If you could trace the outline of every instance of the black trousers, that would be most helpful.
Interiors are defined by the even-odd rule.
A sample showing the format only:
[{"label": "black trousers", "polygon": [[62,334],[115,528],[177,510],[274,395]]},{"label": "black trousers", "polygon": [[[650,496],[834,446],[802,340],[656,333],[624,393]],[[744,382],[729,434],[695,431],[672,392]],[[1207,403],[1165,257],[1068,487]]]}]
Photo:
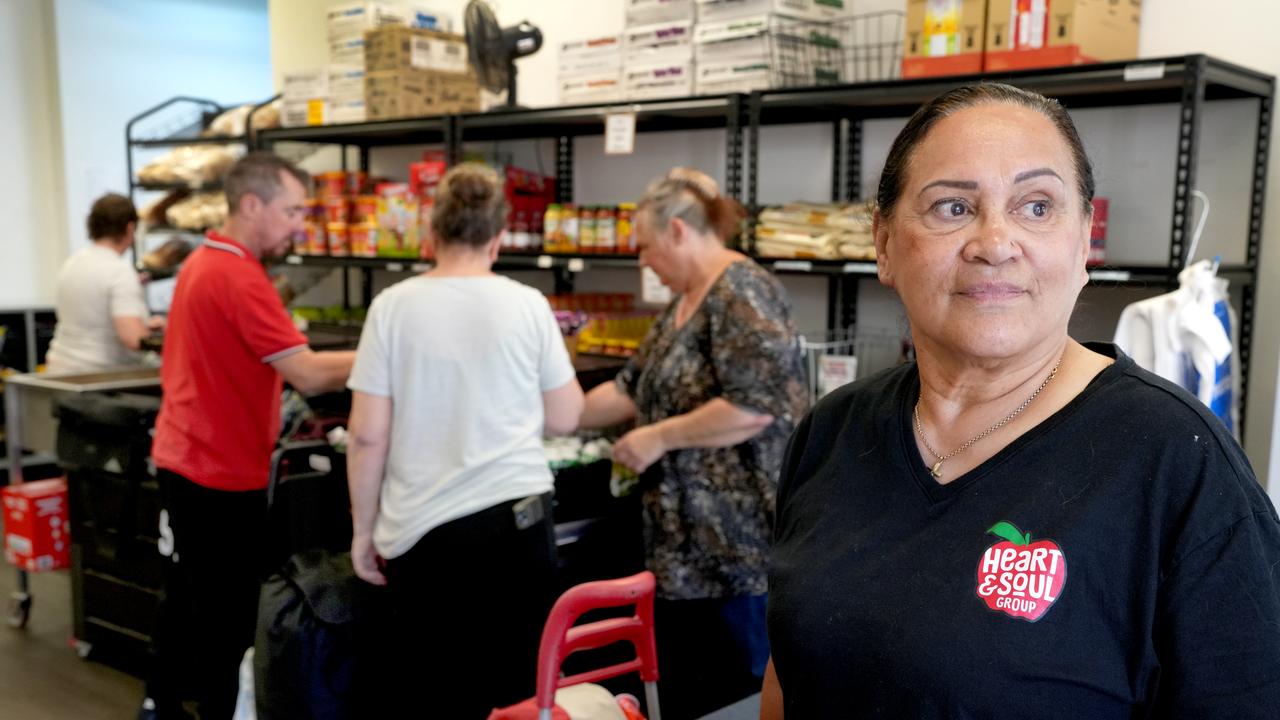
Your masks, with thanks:
[{"label": "black trousers", "polygon": [[519,702],[534,695],[537,655],[541,632],[557,591],[554,535],[549,494],[541,497],[543,519],[526,528],[517,528],[512,510],[517,501],[505,502],[433,529],[402,556],[387,561],[385,571],[394,611],[395,633],[384,641],[397,647],[394,654],[411,659],[389,674],[386,692],[398,718],[448,718],[452,720],[484,720],[493,708]]},{"label": "black trousers", "polygon": [[178,717],[180,701],[194,698],[202,718],[221,719],[233,716],[238,687],[238,669],[245,650],[253,645],[261,581],[267,570],[267,509],[265,491],[232,492],[209,489],[168,470],[157,471],[162,497],[161,553],[171,550],[165,573],[165,593],[154,637],[153,666],[148,682],[147,694],[158,702],[161,717]]},{"label": "black trousers", "polygon": [[765,595],[687,600],[659,599],[655,605],[655,630],[659,663],[659,699],[663,720],[690,720],[701,717],[760,691],[769,653],[765,616]]}]

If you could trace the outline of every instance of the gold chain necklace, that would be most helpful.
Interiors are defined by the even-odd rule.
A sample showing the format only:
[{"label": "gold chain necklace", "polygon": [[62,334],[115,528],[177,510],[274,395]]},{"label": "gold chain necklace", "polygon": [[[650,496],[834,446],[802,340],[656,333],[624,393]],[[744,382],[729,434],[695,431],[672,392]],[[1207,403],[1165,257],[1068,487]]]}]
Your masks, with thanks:
[{"label": "gold chain necklace", "polygon": [[913,414],[916,431],[923,445],[937,460],[930,469],[931,475],[936,479],[941,479],[941,466],[947,460],[966,450],[976,443],[1007,424],[1025,410],[1055,377],[1062,363],[1061,357],[1047,377],[1033,393],[1017,408],[998,422],[970,439],[966,442],[945,455],[940,453],[931,446],[925,437],[919,414],[920,400],[916,403]]}]

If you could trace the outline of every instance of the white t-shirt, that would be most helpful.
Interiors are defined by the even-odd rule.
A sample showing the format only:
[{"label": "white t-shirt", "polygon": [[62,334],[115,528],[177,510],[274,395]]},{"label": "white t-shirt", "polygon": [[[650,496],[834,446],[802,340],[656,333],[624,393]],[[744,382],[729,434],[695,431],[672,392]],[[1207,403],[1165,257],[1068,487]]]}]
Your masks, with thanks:
[{"label": "white t-shirt", "polygon": [[541,393],[561,387],[575,377],[559,328],[546,300],[538,291],[501,276],[465,277],[417,277],[403,281],[377,295],[369,310],[348,387],[355,391],[394,399],[390,441],[373,541],[381,556],[393,559],[407,551],[432,528],[506,501],[552,491],[553,481],[542,445],[544,418]]},{"label": "white t-shirt", "polygon": [[145,320],[149,314],[142,287],[136,271],[120,254],[105,246],[95,243],[70,256],[62,266],[57,277],[55,309],[57,316],[57,324],[47,357],[50,372],[92,372],[115,367],[138,364],[141,360],[141,355],[124,347],[117,337],[113,317],[136,317]]}]

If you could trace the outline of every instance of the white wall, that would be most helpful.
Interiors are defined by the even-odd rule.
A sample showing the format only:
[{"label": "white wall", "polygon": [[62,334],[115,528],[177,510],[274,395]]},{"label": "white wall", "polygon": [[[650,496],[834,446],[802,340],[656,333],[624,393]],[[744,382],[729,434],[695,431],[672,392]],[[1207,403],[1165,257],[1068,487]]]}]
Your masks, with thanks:
[{"label": "white wall", "polygon": [[[263,100],[273,94],[270,72],[269,29],[266,0],[54,0],[66,185],[65,217],[70,251],[87,242],[83,224],[93,200],[105,192],[128,193],[124,134],[126,122],[133,116],[175,95],[193,96],[224,104]],[[146,162],[155,152],[135,152],[135,163]],[[140,205],[155,196],[141,195]]]},{"label": "white wall", "polygon": [[0,307],[24,307],[52,303],[52,278],[63,254],[65,227],[61,210],[62,176],[62,153],[57,104],[57,68],[53,42],[53,16],[47,4],[20,0],[0,0],[0,98],[0,158],[4,158],[4,171],[0,173],[0,217],[5,218],[5,230],[0,236]]}]

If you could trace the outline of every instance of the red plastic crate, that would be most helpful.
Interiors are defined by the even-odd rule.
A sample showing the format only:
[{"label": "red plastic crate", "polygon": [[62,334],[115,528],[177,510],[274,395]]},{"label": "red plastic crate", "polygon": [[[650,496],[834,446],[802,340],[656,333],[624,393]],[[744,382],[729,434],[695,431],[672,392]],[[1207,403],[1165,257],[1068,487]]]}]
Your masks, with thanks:
[{"label": "red plastic crate", "polygon": [[45,571],[70,567],[70,536],[69,532],[67,486],[64,478],[51,479],[6,486],[0,489],[0,497],[4,510],[4,536],[5,558],[9,563],[28,571]]}]

